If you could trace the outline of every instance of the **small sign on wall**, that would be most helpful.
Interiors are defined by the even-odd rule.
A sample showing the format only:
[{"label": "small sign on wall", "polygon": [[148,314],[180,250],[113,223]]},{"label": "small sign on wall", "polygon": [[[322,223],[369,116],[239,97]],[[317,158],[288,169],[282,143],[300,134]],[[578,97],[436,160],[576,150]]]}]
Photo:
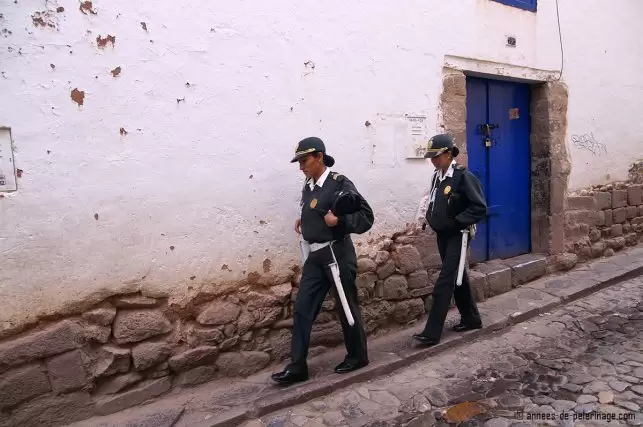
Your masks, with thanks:
[{"label": "small sign on wall", "polygon": [[6,127],[0,127],[0,192],[11,192],[17,190],[17,185],[13,152],[13,147],[10,128]]},{"label": "small sign on wall", "polygon": [[515,120],[520,118],[520,112],[519,108],[512,108],[510,109],[509,110],[509,120]]},{"label": "small sign on wall", "polygon": [[426,115],[405,115],[407,126],[406,125],[407,130],[405,139],[407,140],[406,147],[407,147],[406,154],[406,158],[424,158],[427,146],[427,142],[429,138],[426,127]]}]

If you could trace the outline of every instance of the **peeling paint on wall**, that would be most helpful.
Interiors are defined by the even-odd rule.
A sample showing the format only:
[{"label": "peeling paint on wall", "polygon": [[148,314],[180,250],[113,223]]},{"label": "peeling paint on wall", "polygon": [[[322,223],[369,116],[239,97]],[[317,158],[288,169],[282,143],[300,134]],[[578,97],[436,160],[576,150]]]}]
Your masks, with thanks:
[{"label": "peeling paint on wall", "polygon": [[71,91],[71,96],[72,100],[78,104],[81,107],[84,103],[85,92],[81,91],[76,88]]},{"label": "peeling paint on wall", "polygon": [[115,36],[109,35],[108,35],[104,38],[99,35],[96,39],[97,44],[99,48],[103,48],[109,43],[111,43],[113,47],[115,44]]},{"label": "peeling paint on wall", "polygon": [[119,66],[112,70],[111,71],[111,75],[112,73],[113,77],[117,77],[121,72],[121,67]]},{"label": "peeling paint on wall", "polygon": [[85,1],[80,4],[79,9],[83,14],[87,15],[88,13],[94,15],[98,14],[93,10],[93,3],[90,1]]},{"label": "peeling paint on wall", "polygon": [[32,21],[34,26],[39,27],[47,27],[51,28],[58,29],[58,23],[57,18],[52,11],[37,11],[31,15]]}]

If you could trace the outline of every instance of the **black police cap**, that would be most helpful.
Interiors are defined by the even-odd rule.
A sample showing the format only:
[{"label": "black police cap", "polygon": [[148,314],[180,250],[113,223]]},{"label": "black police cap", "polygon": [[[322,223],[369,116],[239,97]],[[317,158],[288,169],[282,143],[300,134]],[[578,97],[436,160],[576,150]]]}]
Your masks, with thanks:
[{"label": "black police cap", "polygon": [[359,211],[361,207],[361,200],[360,196],[356,193],[352,191],[341,191],[335,194],[335,199],[332,206],[331,210],[336,216],[352,214]]},{"label": "black police cap", "polygon": [[325,146],[323,142],[320,138],[316,137],[309,137],[300,141],[297,146],[295,151],[295,155],[291,162],[292,163],[296,162],[300,159],[310,154],[318,152],[324,153],[324,164],[329,167],[333,166],[335,162],[334,158],[326,154]]},{"label": "black police cap", "polygon": [[450,135],[446,134],[439,134],[434,136],[430,139],[427,144],[427,149],[424,158],[433,158],[438,156],[447,151],[451,151],[454,158],[459,154],[459,150],[453,143],[453,139]]}]

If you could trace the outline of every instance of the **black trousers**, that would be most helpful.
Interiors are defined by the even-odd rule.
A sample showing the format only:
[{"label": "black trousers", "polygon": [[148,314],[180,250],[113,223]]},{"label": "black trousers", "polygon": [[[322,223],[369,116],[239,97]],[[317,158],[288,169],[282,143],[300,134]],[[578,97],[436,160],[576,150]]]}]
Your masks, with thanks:
[{"label": "black trousers", "polygon": [[328,264],[332,261],[332,256],[328,247],[315,252],[311,252],[303,267],[302,276],[297,297],[294,308],[294,321],[292,333],[291,362],[287,368],[297,373],[307,371],[307,359],[312,327],[327,294],[332,288],[335,299],[335,306],[340,318],[347,354],[345,361],[354,363],[368,362],[366,335],[362,322],[358,301],[356,283],[357,263],[355,249],[349,236],[333,245],[333,250],[339,266],[340,276],[345,294],[355,322],[353,326],[349,325],[342,308]]},{"label": "black trousers", "polygon": [[442,262],[442,267],[438,278],[434,286],[432,307],[424,330],[422,335],[436,340],[440,340],[452,297],[454,298],[463,323],[469,325],[481,325],[481,319],[471,288],[466,268],[464,272],[461,286],[455,286],[460,259],[462,240],[462,232],[456,233],[437,233],[437,243]]}]

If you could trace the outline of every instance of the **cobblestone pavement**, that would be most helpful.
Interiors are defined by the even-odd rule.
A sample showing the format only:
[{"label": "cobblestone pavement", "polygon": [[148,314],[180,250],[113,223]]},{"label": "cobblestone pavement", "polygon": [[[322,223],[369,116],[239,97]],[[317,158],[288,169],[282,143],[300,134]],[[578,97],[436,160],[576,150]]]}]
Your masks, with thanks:
[{"label": "cobblestone pavement", "polygon": [[616,425],[643,426],[643,278],[639,277],[599,292],[528,322],[519,324],[504,333],[453,349],[384,378],[357,384],[323,398],[245,423],[244,427],[374,426],[407,426],[412,427],[449,425],[501,427],[535,425],[572,426]]}]

